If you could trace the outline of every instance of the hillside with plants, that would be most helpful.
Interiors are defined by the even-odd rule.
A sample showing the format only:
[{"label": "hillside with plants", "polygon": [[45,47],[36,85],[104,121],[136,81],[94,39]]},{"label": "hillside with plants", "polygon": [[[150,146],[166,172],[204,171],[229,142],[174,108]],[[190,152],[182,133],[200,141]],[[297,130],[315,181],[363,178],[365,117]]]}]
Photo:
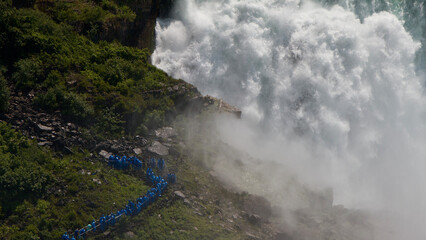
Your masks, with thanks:
[{"label": "hillside with plants", "polygon": [[[272,236],[268,229],[260,226],[260,217],[249,206],[256,205],[251,195],[230,192],[195,162],[190,152],[185,148],[183,135],[179,132],[165,138],[156,130],[166,126],[174,126],[176,121],[185,123],[187,107],[195,105],[215,109],[215,99],[201,97],[197,89],[182,80],[174,79],[150,64],[150,49],[140,47],[151,47],[155,17],[168,11],[170,7],[170,1],[78,0],[61,0],[9,1],[0,1],[0,239],[59,239],[62,233],[84,227],[94,219],[124,207],[129,199],[136,199],[150,188],[142,172],[133,170],[119,171],[108,166],[105,154],[136,155],[142,159],[165,157],[168,171],[175,171],[178,177],[178,184],[170,187],[164,196],[138,216],[125,218],[114,227],[105,232],[98,232],[88,237],[96,239],[125,239],[129,238],[170,239],[241,239]],[[160,152],[153,146],[161,146]],[[138,28],[134,35],[128,34]],[[260,201],[262,206],[268,204]]]}]

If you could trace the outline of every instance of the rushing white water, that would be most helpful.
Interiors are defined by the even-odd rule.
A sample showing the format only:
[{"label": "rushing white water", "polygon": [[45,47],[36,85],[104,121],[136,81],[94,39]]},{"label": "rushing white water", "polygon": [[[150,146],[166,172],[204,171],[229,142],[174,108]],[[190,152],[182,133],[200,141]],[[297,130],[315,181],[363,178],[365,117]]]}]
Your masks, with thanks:
[{"label": "rushing white water", "polygon": [[[244,142],[239,138],[224,138],[242,149],[247,145],[247,151],[283,164],[294,172],[303,183],[333,188],[336,201],[350,207],[391,210],[416,222],[425,222],[426,206],[426,122],[423,80],[416,75],[415,66],[416,51],[421,47],[405,29],[400,17],[387,12],[374,13],[363,17],[362,21],[352,12],[338,6],[326,8],[308,1],[288,0],[234,0],[206,1],[182,0],[175,20],[158,20],[156,46],[152,59],[154,64],[176,78],[181,78],[195,85],[203,93],[223,98],[228,102],[242,108],[244,119],[250,127],[241,131],[233,127],[226,130],[235,136],[242,132],[253,131],[252,139],[264,141],[258,148],[251,146],[246,135]],[[409,229],[412,239],[419,239],[426,234],[423,230],[414,227]],[[268,153],[261,150],[268,149]]]}]

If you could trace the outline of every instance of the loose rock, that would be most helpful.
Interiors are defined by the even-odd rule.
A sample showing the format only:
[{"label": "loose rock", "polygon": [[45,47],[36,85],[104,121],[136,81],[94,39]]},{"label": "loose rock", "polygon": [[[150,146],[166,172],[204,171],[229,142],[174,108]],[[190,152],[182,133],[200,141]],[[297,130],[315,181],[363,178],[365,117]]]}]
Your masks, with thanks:
[{"label": "loose rock", "polygon": [[136,237],[135,233],[134,233],[130,231],[129,231],[124,234],[126,238],[135,238]]},{"label": "loose rock", "polygon": [[51,131],[54,129],[51,127],[45,126],[41,124],[37,124],[38,129],[44,131]]},{"label": "loose rock", "polygon": [[99,179],[95,178],[91,180],[94,180],[92,181],[100,185],[101,183],[101,181]]},{"label": "loose rock", "polygon": [[155,130],[155,132],[156,136],[164,139],[168,139],[177,135],[176,131],[173,128],[169,127],[165,127]]},{"label": "loose rock", "polygon": [[163,156],[165,156],[169,154],[169,148],[163,145],[159,142],[158,141],[154,141],[148,149],[149,151],[157,154]]},{"label": "loose rock", "polygon": [[107,150],[102,150],[99,152],[99,156],[100,155],[105,158],[108,159],[112,154],[111,153],[106,151]]},{"label": "loose rock", "polygon": [[49,141],[45,141],[43,142],[39,142],[38,145],[41,146],[49,146],[53,145],[53,143]]},{"label": "loose rock", "polygon": [[179,197],[183,199],[187,198],[186,197],[181,191],[175,191],[174,194]]},{"label": "loose rock", "polygon": [[134,148],[133,151],[136,155],[141,155],[142,154],[142,150],[139,148]]}]

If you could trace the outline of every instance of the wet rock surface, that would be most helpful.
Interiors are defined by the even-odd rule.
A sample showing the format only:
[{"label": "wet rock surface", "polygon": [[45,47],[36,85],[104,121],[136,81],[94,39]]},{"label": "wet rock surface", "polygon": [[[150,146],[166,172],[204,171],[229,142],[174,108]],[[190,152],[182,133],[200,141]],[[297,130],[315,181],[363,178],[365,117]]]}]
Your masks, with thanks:
[{"label": "wet rock surface", "polygon": [[164,128],[157,129],[155,132],[156,136],[163,139],[167,140],[173,137],[175,137],[177,136],[177,132],[171,127],[162,127]]},{"label": "wet rock surface", "polygon": [[169,154],[169,148],[165,146],[159,142],[158,141],[154,141],[151,145],[152,146],[148,147],[148,151],[152,152],[153,153],[157,154],[161,156],[165,156]]}]

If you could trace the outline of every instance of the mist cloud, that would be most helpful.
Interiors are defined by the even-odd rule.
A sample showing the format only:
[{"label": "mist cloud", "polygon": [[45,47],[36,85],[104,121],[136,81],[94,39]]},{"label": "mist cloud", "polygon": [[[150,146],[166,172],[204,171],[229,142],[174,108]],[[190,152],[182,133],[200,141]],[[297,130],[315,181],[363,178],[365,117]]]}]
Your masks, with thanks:
[{"label": "mist cloud", "polygon": [[[347,207],[389,212],[393,212],[397,223],[407,223],[398,229],[400,234],[411,234],[412,239],[420,239],[426,232],[415,224],[425,220],[426,204],[425,100],[423,94],[422,79],[416,76],[414,62],[415,54],[421,45],[414,41],[397,17],[385,12],[374,14],[364,19],[363,24],[354,14],[339,7],[326,9],[308,2],[302,4],[298,1],[202,1],[186,0],[181,3],[178,18],[172,21],[157,21],[157,47],[152,57],[153,64],[164,70],[174,77],[184,79],[196,85],[202,93],[217,96],[243,109],[243,121],[220,120],[217,128],[223,141],[261,161],[261,165],[274,167],[259,168],[259,163],[246,161],[244,166],[255,178],[234,177],[233,167],[219,161],[216,167],[226,174],[242,188],[250,181],[254,181],[250,190],[255,192],[264,191],[272,202],[281,202],[289,208],[297,207],[296,193],[280,196],[275,194],[286,186],[291,186],[293,179],[314,189],[333,188],[335,204],[343,204]],[[256,189],[254,182],[270,185],[270,189]],[[281,201],[292,197],[294,201]]]}]

